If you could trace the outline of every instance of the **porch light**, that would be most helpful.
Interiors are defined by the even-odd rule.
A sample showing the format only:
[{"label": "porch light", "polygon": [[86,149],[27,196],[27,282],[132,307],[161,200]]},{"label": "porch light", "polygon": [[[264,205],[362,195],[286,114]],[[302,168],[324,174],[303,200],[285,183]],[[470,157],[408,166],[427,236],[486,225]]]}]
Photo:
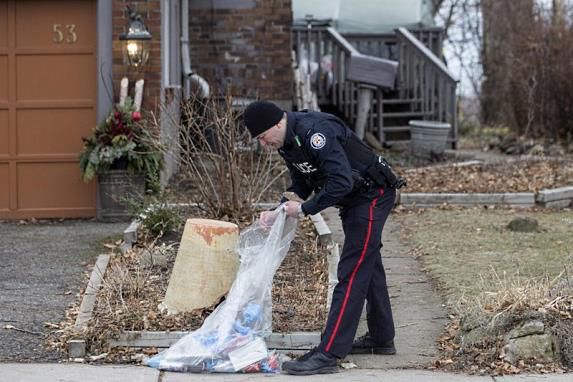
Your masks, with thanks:
[{"label": "porch light", "polygon": [[144,23],[141,15],[127,7],[129,15],[128,32],[120,35],[119,39],[124,42],[124,53],[127,59],[129,65],[137,68],[145,65],[149,57],[150,45],[150,41],[152,37]]}]

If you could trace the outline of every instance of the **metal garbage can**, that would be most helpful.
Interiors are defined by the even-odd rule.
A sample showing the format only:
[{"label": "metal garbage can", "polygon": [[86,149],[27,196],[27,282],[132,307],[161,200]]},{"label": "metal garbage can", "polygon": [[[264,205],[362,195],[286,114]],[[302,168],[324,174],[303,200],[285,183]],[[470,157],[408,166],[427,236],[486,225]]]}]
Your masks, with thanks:
[{"label": "metal garbage can", "polygon": [[442,154],[445,150],[451,127],[450,123],[420,120],[409,120],[411,137],[410,142],[411,154],[421,158],[430,159],[433,154]]}]

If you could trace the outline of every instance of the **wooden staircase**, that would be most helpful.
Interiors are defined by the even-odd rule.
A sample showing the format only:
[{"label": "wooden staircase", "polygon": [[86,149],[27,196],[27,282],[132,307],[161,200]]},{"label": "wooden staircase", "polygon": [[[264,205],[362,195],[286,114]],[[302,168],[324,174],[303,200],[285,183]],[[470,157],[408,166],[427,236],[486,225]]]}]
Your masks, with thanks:
[{"label": "wooden staircase", "polygon": [[[311,86],[321,110],[336,114],[341,117],[361,135],[363,131],[371,133],[382,143],[389,144],[409,141],[410,135],[409,121],[414,120],[429,120],[449,123],[451,127],[449,142],[451,147],[455,147],[458,138],[456,111],[456,91],[457,81],[450,73],[440,57],[442,38],[441,29],[437,28],[409,31],[404,28],[397,29],[393,35],[349,35],[347,39],[331,27],[307,25],[306,27],[293,26],[293,38],[297,57],[310,57],[310,61],[319,63],[330,57],[330,68],[318,65],[315,79]],[[371,56],[373,65],[377,65],[377,59],[393,60],[398,62],[395,83],[391,86],[385,86],[349,79],[350,62],[356,57],[361,57],[363,61]]]}]

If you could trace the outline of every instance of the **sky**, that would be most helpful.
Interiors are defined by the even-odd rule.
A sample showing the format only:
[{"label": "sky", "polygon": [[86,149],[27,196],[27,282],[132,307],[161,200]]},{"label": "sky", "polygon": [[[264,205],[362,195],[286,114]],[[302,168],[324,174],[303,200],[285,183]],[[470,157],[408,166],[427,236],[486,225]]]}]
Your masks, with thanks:
[{"label": "sky", "polygon": [[[455,23],[450,28],[449,33],[450,39],[444,42],[443,52],[449,68],[452,74],[459,79],[458,94],[468,97],[473,97],[477,95],[475,89],[483,78],[479,53],[480,47],[479,40],[475,34],[467,33],[468,25],[479,26],[479,33],[481,33],[481,13],[474,8],[464,9],[458,8],[454,16]],[[439,26],[443,26],[446,15],[450,5],[454,0],[446,0],[440,12],[434,19]],[[535,0],[536,3],[544,9],[551,9],[552,0]],[[479,0],[467,0],[466,3],[479,3]],[[571,0],[565,0],[570,6]]]}]

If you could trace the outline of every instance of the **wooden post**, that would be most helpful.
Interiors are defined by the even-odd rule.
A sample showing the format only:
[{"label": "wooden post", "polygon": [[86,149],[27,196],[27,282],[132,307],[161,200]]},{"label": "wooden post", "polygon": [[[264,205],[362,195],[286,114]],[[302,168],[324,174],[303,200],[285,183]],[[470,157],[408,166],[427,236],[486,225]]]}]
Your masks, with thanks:
[{"label": "wooden post", "polygon": [[362,139],[364,138],[364,134],[366,129],[366,125],[368,120],[368,114],[370,110],[372,102],[373,94],[373,88],[369,86],[365,85],[360,85],[358,92],[358,111],[356,120],[355,131],[358,136]]},{"label": "wooden post", "polygon": [[377,90],[377,105],[378,127],[378,139],[380,144],[383,144],[386,139],[385,140],[384,125],[384,120],[383,115],[384,111],[383,104],[383,98],[382,91],[379,87]]}]

